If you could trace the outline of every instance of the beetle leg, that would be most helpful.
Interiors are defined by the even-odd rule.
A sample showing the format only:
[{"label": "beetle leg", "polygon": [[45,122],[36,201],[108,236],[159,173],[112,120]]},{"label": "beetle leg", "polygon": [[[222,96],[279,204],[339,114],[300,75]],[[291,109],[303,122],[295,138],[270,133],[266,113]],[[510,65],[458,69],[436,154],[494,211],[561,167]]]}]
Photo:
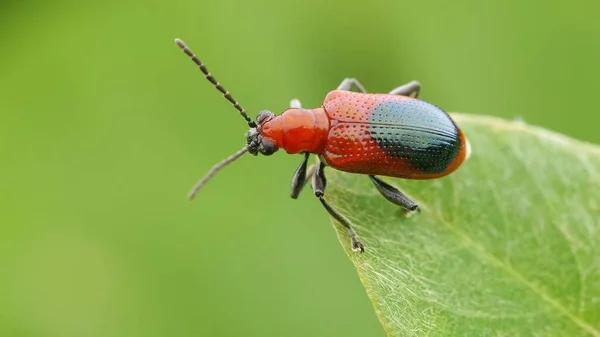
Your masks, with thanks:
[{"label": "beetle leg", "polygon": [[365,93],[366,93],[366,91],[364,87],[357,79],[353,78],[345,78],[340,84],[337,88],[339,90],[351,91],[351,90],[354,86],[359,89],[360,92]]},{"label": "beetle leg", "polygon": [[408,83],[396,88],[392,90],[389,94],[394,95],[398,95],[409,96],[414,93],[414,98],[418,98],[421,86],[421,84],[417,81],[412,81]]},{"label": "beetle leg", "polygon": [[314,173],[315,169],[315,165],[314,164],[309,167],[307,172],[307,165],[308,159],[310,155],[309,153],[305,153],[304,159],[300,165],[296,170],[292,182],[291,196],[293,199],[297,199],[304,186],[305,186],[307,181],[311,178]]},{"label": "beetle leg", "polygon": [[291,108],[295,108],[299,109],[303,107],[302,106],[300,100],[296,99],[292,99],[290,102],[290,106]]},{"label": "beetle leg", "polygon": [[348,231],[351,239],[352,249],[356,251],[364,252],[364,247],[362,243],[357,240],[355,231],[352,228],[348,220],[343,216],[333,209],[331,205],[324,199],[324,192],[327,184],[326,179],[324,173],[325,164],[319,161],[318,167],[313,177],[312,182],[312,187],[314,191],[315,196],[318,198],[330,215],[343,225]]},{"label": "beetle leg", "polygon": [[399,190],[383,181],[373,175],[369,175],[369,176],[377,189],[383,196],[386,199],[392,203],[400,206],[409,211],[414,211],[418,209],[418,205]]}]

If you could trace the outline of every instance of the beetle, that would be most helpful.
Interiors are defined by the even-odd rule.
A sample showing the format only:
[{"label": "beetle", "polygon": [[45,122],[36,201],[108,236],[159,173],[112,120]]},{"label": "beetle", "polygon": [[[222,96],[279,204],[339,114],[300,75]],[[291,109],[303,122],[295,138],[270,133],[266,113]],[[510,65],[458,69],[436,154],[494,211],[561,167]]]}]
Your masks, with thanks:
[{"label": "beetle", "polygon": [[[408,212],[417,211],[418,205],[399,190],[377,177],[377,175],[409,179],[434,179],[453,173],[470,155],[470,146],[463,132],[456,123],[445,111],[430,103],[418,99],[421,83],[413,81],[394,89],[387,94],[368,94],[362,84],[353,78],[345,78],[336,89],[327,94],[320,108],[304,109],[298,99],[292,100],[288,109],[277,115],[267,110],[259,111],[255,123],[232,96],[212,75],[201,61],[179,38],[174,42],[188,55],[206,77],[240,113],[250,128],[246,135],[246,145],[240,150],[216,165],[192,188],[188,198],[193,199],[200,189],[217,173],[224,167],[248,152],[253,155],[271,155],[282,148],[289,154],[304,153],[304,159],[294,173],[291,189],[291,197],[296,199],[310,178],[314,193],[329,214],[348,230],[353,250],[364,252],[364,246],[359,240],[349,221],[332,207],[324,196],[327,183],[324,172],[326,166],[347,172],[367,175],[384,198]],[[308,168],[308,159],[312,153],[318,156],[317,164]],[[361,92],[352,92],[355,87]]]}]

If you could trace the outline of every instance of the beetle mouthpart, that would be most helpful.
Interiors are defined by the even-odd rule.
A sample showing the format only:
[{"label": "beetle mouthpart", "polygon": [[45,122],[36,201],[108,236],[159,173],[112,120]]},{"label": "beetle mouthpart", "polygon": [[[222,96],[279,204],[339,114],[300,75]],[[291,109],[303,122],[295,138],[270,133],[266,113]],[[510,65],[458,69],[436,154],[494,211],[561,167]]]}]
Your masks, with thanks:
[{"label": "beetle mouthpart", "polygon": [[246,139],[248,151],[251,154],[255,156],[258,155],[261,145],[262,141],[262,137],[259,131],[255,128],[251,128],[247,133],[246,135]]}]

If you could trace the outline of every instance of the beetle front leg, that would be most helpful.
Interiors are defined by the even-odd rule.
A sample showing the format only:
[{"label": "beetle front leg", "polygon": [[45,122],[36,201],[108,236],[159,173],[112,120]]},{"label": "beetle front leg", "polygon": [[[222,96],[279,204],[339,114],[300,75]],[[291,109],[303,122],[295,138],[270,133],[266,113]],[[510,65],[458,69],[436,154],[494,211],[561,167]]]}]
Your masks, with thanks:
[{"label": "beetle front leg", "polygon": [[299,195],[306,183],[313,175],[315,170],[315,166],[314,164],[307,168],[307,164],[310,154],[306,152],[304,159],[300,165],[296,170],[292,181],[291,196],[293,199],[297,199]]},{"label": "beetle front leg", "polygon": [[295,98],[290,101],[290,107],[292,108],[301,109],[302,107],[301,103],[299,99],[298,99]]},{"label": "beetle front leg", "polygon": [[324,192],[327,184],[326,179],[324,173],[325,164],[319,161],[317,169],[313,177],[312,181],[312,185],[314,192],[315,196],[318,198],[330,215],[343,225],[348,230],[351,240],[352,249],[356,251],[364,252],[364,247],[362,243],[357,240],[355,232],[346,218],[333,209],[333,208],[324,198]]},{"label": "beetle front leg", "polygon": [[414,98],[418,98],[421,86],[421,84],[417,81],[412,81],[408,83],[396,88],[392,90],[389,94],[393,95],[397,95],[410,96],[414,93]]},{"label": "beetle front leg", "polygon": [[366,93],[366,89],[364,87],[357,79],[353,78],[345,78],[340,84],[337,88],[337,90],[340,90],[351,91],[353,87],[354,87],[358,88],[360,92],[365,93]]},{"label": "beetle front leg", "polygon": [[402,207],[406,210],[410,211],[414,211],[418,209],[418,205],[410,199],[403,193],[394,187],[372,175],[369,175],[370,178],[379,192],[381,193],[383,197],[392,203]]}]

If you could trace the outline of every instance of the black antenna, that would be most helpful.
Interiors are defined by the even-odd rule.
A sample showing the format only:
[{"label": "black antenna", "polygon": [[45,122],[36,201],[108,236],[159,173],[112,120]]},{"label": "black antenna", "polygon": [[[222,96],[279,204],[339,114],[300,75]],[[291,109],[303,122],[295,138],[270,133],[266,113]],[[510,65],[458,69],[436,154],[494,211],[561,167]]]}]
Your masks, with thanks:
[{"label": "black antenna", "polygon": [[211,170],[200,180],[195,184],[188,195],[188,197],[190,200],[194,198],[201,188],[215,175],[223,168],[240,157],[248,151],[248,147],[246,146],[240,150],[232,155],[225,159],[221,162],[213,166]]},{"label": "black antenna", "polygon": [[247,122],[249,127],[253,128],[257,127],[256,123],[249,117],[245,111],[226,89],[215,79],[205,66],[200,60],[187,46],[183,41],[177,38],[174,42],[182,49],[185,54],[187,54],[198,67],[209,81],[221,92],[228,101],[232,103],[235,108],[239,111],[242,116]]}]

